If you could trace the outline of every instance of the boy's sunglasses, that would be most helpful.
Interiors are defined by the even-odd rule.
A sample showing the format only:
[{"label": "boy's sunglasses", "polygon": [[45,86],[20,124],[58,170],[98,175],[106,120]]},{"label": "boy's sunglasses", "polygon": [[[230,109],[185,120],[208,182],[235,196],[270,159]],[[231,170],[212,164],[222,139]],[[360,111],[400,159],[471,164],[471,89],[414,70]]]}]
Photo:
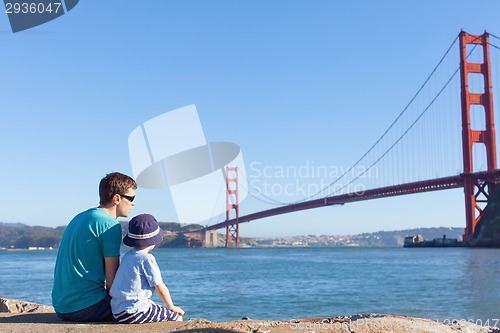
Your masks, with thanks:
[{"label": "boy's sunglasses", "polygon": [[133,202],[135,198],[135,196],[130,196],[121,194],[117,194],[124,198],[130,201],[131,202]]}]

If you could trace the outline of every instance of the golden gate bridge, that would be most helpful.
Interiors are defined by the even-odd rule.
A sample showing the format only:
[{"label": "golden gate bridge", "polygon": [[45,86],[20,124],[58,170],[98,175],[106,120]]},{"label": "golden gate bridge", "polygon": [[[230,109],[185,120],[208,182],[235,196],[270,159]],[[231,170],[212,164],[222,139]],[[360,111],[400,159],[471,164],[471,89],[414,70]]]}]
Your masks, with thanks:
[{"label": "golden gate bridge", "polygon": [[[475,230],[494,187],[500,180],[500,171],[497,167],[495,126],[494,121],[492,58],[489,49],[500,50],[500,38],[486,32],[481,35],[473,35],[461,31],[418,91],[389,127],[363,155],[345,172],[316,193],[293,203],[284,203],[265,195],[260,200],[278,206],[240,216],[239,186],[243,186],[239,181],[237,168],[228,167],[226,171],[226,200],[227,208],[225,220],[193,232],[201,235],[202,242],[208,242],[205,232],[226,228],[226,246],[239,246],[240,240],[239,224],[272,216],[321,207],[409,194],[458,188],[464,188],[465,219],[466,223],[463,239],[465,243],[473,239]],[[362,191],[352,191],[353,185],[377,167],[383,175],[370,186],[364,185]],[[458,40],[458,66],[450,66],[446,69],[444,64],[456,48]],[[361,165],[365,165],[361,172],[350,172]],[[461,151],[454,147],[461,138]],[[432,79],[438,76],[441,83],[433,83]],[[458,96],[458,90],[460,94],[458,101],[454,96]],[[430,87],[435,90],[429,94]]]}]

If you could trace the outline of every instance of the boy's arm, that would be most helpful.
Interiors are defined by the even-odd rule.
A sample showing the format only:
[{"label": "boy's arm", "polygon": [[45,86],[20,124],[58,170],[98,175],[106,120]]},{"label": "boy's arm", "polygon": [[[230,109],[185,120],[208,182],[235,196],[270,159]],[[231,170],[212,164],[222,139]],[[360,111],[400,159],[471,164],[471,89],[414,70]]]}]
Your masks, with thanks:
[{"label": "boy's arm", "polygon": [[115,256],[111,257],[104,257],[105,265],[106,285],[106,289],[109,293],[110,290],[116,274],[119,264],[119,256]]},{"label": "boy's arm", "polygon": [[162,300],[167,306],[170,310],[179,313],[179,315],[183,316],[184,315],[184,311],[179,307],[174,305],[173,303],[168,289],[164,283],[161,283],[157,285],[156,284],[155,289],[156,291]]}]

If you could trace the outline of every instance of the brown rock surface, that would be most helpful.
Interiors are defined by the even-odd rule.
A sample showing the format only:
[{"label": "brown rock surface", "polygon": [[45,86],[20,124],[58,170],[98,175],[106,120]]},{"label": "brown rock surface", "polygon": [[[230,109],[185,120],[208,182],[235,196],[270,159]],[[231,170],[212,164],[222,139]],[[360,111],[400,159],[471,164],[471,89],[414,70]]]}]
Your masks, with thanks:
[{"label": "brown rock surface", "polygon": [[[385,332],[400,333],[404,332],[425,333],[429,332],[442,333],[456,333],[461,332],[475,333],[500,332],[498,329],[479,326],[474,324],[463,322],[448,325],[427,319],[388,315],[378,315],[374,314],[346,316],[331,318],[308,318],[284,321],[260,320],[241,320],[225,322],[212,322],[201,319],[194,319],[184,322],[168,322],[133,325],[110,323],[76,323],[59,321],[51,307],[41,306],[35,311],[16,313],[0,313],[0,333],[29,333],[33,332],[54,333],[86,332],[91,333],[167,333],[171,332],[184,333],[282,333],[286,332],[323,333],[337,332],[342,333],[372,333]],[[11,305],[16,302],[27,303],[20,301],[8,300]]]},{"label": "brown rock surface", "polygon": [[0,313],[37,313],[39,312],[46,313],[54,312],[53,307],[29,302],[22,301],[3,298],[0,298]]}]

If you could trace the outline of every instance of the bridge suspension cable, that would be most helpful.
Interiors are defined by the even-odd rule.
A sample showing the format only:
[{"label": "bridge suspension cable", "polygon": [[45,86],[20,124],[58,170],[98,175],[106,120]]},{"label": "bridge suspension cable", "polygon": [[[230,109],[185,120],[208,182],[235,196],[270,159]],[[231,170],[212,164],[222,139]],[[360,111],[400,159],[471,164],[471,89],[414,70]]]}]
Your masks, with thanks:
[{"label": "bridge suspension cable", "polygon": [[[240,183],[250,196],[263,203],[277,207],[283,207],[303,203],[319,197],[326,199],[344,193],[352,193],[348,189],[353,184],[368,173],[374,168],[382,167],[384,174],[382,178],[389,176],[389,180],[383,179],[376,179],[376,187],[395,185],[416,181],[423,181],[444,176],[435,171],[436,167],[448,168],[446,176],[452,176],[459,175],[462,171],[461,166],[451,171],[447,160],[461,161],[461,149],[451,151],[458,146],[453,139],[460,140],[460,115],[458,111],[460,104],[457,86],[450,87],[452,82],[458,85],[459,81],[455,79],[460,70],[460,66],[456,62],[452,56],[452,61],[447,61],[448,68],[442,68],[458,40],[458,35],[446,50],[444,54],[410,100],[382,134],[361,157],[327,185],[307,196],[299,200],[291,202],[284,202],[272,197],[261,191],[251,183],[246,184]],[[474,52],[477,46],[473,44],[467,55],[467,59],[481,58],[481,52]],[[428,160],[415,166],[412,160],[405,160],[413,155],[418,155]],[[478,123],[480,127],[483,121],[473,111],[471,121]],[[354,170],[363,163],[370,166],[355,175]],[[337,184],[334,192],[324,193]],[[470,89],[474,89],[474,78],[470,83]],[[427,113],[434,114],[432,118],[424,117]],[[496,44],[489,42],[496,49],[500,49]],[[500,38],[490,34],[496,41]],[[400,176],[406,172],[411,176]],[[442,105],[450,101],[452,105]],[[405,177],[413,177],[409,182]],[[438,122],[446,125],[441,128]],[[394,157],[389,159],[389,153]],[[434,149],[429,154],[429,149]],[[445,109],[448,113],[442,113]],[[427,130],[435,132],[425,132]]]},{"label": "bridge suspension cable", "polygon": [[[434,103],[437,99],[442,93],[459,71],[460,69],[459,67],[448,80],[446,83],[430,103],[402,135],[373,163],[369,167],[359,174],[348,183],[341,188],[338,192],[340,192],[347,187],[363,176],[388,154],[392,150],[410,131],[415,125],[429,109]],[[387,130],[383,136],[388,132]],[[335,193],[331,195],[332,197]]]},{"label": "bridge suspension cable", "polygon": [[[500,47],[495,45],[491,43],[491,40],[488,44],[493,47],[497,49],[500,49]],[[493,37],[498,40],[500,40],[500,37],[498,37],[490,33],[489,35],[492,37]]]},{"label": "bridge suspension cable", "polygon": [[[375,148],[407,111],[419,95],[435,73],[458,40],[458,36],[457,36],[446,51],[445,53],[412,98],[396,118],[384,132],[368,150],[365,154],[358,159],[346,172],[320,191],[300,201],[305,201],[310,199],[330,188],[343,178],[345,174],[349,174],[355,167],[359,165],[364,158]],[[362,173],[364,174],[386,155],[390,151],[394,148],[394,147],[409,131],[427,110],[441,93],[458,71],[457,70],[432,102],[413,123],[409,129],[403,133],[403,134],[378,160]],[[362,175],[359,175],[347,185],[351,184]],[[341,187],[343,189],[348,185]]]},{"label": "bridge suspension cable", "polygon": [[[439,61],[411,99],[390,125],[368,150],[354,163],[344,172],[327,185],[315,193],[297,201],[291,202],[282,202],[269,197],[262,193],[258,194],[268,199],[266,201],[251,193],[253,191],[248,191],[253,197],[262,202],[277,206],[284,206],[304,202],[316,197],[331,188],[348,175],[356,168],[360,165],[363,160],[371,153],[372,153],[379,144],[388,134],[407,112],[409,109],[415,102],[418,96],[420,96],[424,88],[428,85],[430,80],[435,74],[457,42],[458,35],[453,41]],[[373,163],[361,173],[345,185],[338,190],[335,191],[332,195],[341,191],[353,183],[358,179],[364,175],[390,152],[408,133],[422,117],[441,94],[458,72],[460,67],[458,67],[437,94],[431,102],[411,124],[402,135],[398,137],[394,143]]]},{"label": "bridge suspension cable", "polygon": [[[499,37],[486,33],[480,36],[471,35],[462,31],[453,42],[413,97],[392,123],[367,151],[343,173],[332,182],[314,194],[294,203],[282,203],[262,193],[269,201],[263,200],[247,190],[249,194],[260,201],[282,206],[238,217],[204,228],[208,230],[213,230],[276,215],[316,208],[378,198],[463,187],[467,201],[468,196],[472,199],[465,212],[473,213],[471,223],[468,218],[464,239],[471,239],[475,227],[483,208],[478,206],[485,202],[480,196],[488,197],[492,185],[500,179],[500,171],[496,166],[496,152],[493,107],[491,88],[499,86],[492,83],[490,53],[488,45],[500,50],[500,47],[488,42],[488,35],[500,41]],[[452,171],[444,177],[435,171],[436,163],[433,159],[449,168],[445,172],[450,172],[450,163],[446,163],[447,153],[458,145],[458,141],[448,140],[443,144],[447,136],[457,137],[462,128],[462,140],[463,156],[457,160],[462,163],[462,169]],[[345,189],[362,177],[376,166],[388,167],[383,172],[397,173],[396,177],[381,182],[370,180],[370,187],[361,193]],[[455,44],[460,39],[460,65],[448,68],[448,73],[431,83],[430,78],[434,77]],[[318,199],[308,200],[323,193],[345,177],[347,181],[341,187]],[[370,166],[351,178],[346,177],[362,162]],[[477,154],[477,161],[473,147],[475,143],[483,144],[487,154]],[[448,89],[460,70],[460,90],[455,86]],[[483,166],[477,163],[481,158],[486,158],[488,169],[482,170]],[[451,104],[458,99],[460,103],[451,105],[441,105],[451,99]],[[461,116],[462,121],[458,127],[456,123],[448,125]],[[401,178],[401,168],[411,172]],[[423,95],[423,102],[416,102],[418,96]],[[460,100],[455,96],[457,91],[461,91]],[[440,98],[445,91],[450,95]],[[424,87],[430,86],[424,93]],[[432,106],[434,112],[428,112]],[[479,51],[474,53],[477,45]],[[437,99],[441,102],[436,106]],[[427,169],[420,173],[422,168]]]}]

